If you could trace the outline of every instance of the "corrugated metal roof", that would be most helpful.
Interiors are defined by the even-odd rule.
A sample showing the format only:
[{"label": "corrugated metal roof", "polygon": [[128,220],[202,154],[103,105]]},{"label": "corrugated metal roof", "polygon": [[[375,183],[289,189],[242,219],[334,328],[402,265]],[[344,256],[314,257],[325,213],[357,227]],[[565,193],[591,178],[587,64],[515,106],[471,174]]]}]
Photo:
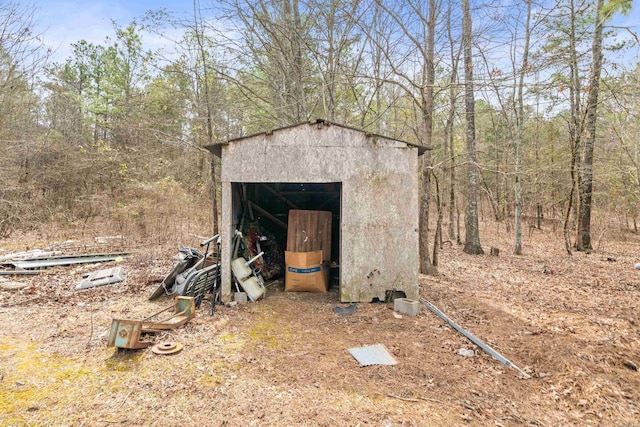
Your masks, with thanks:
[{"label": "corrugated metal roof", "polygon": [[222,146],[227,145],[231,142],[236,142],[241,140],[266,134],[269,135],[276,132],[303,125],[315,125],[336,126],[364,133],[368,136],[375,136],[391,140],[400,142],[412,147],[418,148],[418,154],[421,155],[427,150],[431,150],[431,147],[416,144],[382,135],[376,134],[352,127],[331,122],[324,119],[319,119],[308,122],[299,123],[261,132],[235,138],[225,141],[205,146],[205,148],[215,155],[219,157],[221,156],[221,152]]},{"label": "corrugated metal roof", "polygon": [[383,344],[376,344],[376,345],[347,349],[350,353],[362,366],[379,365],[395,365],[399,362],[391,355]]}]

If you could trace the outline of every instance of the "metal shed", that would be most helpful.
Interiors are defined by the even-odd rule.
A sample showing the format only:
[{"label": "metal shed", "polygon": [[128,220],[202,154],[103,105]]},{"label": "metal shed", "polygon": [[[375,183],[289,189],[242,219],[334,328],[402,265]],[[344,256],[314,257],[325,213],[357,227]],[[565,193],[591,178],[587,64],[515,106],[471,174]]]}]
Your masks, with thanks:
[{"label": "metal shed", "polygon": [[232,237],[240,221],[241,200],[248,201],[254,213],[275,228],[286,227],[288,209],[329,210],[333,217],[333,276],[339,287],[340,301],[345,302],[370,302],[375,299],[384,300],[390,291],[398,291],[413,299],[418,298],[419,252],[418,239],[418,157],[425,151],[423,147],[321,120],[317,120],[235,139],[207,147],[212,153],[221,158],[221,179],[222,191],[220,232],[222,244],[222,297],[228,301],[231,295],[231,275],[230,266]]}]

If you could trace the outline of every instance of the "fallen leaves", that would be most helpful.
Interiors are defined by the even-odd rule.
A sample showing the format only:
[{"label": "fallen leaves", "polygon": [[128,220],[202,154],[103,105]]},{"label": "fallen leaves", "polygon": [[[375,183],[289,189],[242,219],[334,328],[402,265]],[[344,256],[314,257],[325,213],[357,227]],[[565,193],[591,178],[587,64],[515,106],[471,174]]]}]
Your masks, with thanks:
[{"label": "fallen leaves", "polygon": [[[421,276],[422,297],[432,301],[456,321],[532,375],[532,380],[521,380],[516,373],[470,344],[466,339],[429,312],[410,318],[395,314],[388,304],[359,304],[357,312],[346,318],[332,312],[337,303],[337,290],[321,295],[282,293],[280,285],[270,287],[266,300],[231,308],[221,307],[212,318],[201,308],[192,323],[157,338],[186,344],[177,357],[163,358],[145,350],[116,357],[106,346],[106,333],[112,317],[142,318],[166,304],[145,301],[149,291],[158,284],[149,279],[170,269],[175,248],[166,248],[166,258],[150,259],[145,250],[126,263],[126,282],[76,293],[74,286],[82,271],[57,270],[43,278],[29,278],[24,290],[0,291],[0,364],[3,368],[0,383],[0,399],[21,381],[27,388],[31,378],[12,370],[21,355],[2,346],[6,339],[35,343],[46,359],[66,358],[88,370],[77,383],[60,381],[42,385],[66,391],[57,395],[55,407],[50,407],[52,400],[26,402],[20,415],[22,423],[49,424],[83,414],[92,414],[91,423],[239,425],[253,424],[268,425],[452,425],[466,423],[482,425],[539,425],[632,424],[639,414],[640,386],[636,356],[640,351],[637,322],[639,291],[637,271],[632,268],[635,243],[610,242],[607,249],[617,261],[581,254],[566,256],[560,239],[555,247],[553,235],[541,232],[525,243],[525,255],[516,258],[505,249],[498,257],[466,256],[456,246],[441,251],[439,276]],[[383,342],[399,362],[398,366],[358,368],[344,349],[373,342]],[[491,246],[507,248],[510,236],[491,236]],[[455,355],[461,347],[474,352],[474,358]],[[0,421],[13,420],[11,413]],[[552,274],[540,273],[546,267]]]}]

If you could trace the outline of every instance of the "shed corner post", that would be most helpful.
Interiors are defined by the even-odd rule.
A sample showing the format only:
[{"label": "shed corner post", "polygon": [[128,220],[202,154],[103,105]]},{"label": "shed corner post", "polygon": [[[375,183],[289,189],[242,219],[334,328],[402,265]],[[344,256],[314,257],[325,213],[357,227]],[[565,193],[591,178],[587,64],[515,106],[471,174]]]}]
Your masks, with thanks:
[{"label": "shed corner post", "polygon": [[232,192],[231,183],[227,181],[221,182],[222,190],[221,217],[221,224],[220,231],[222,252],[221,263],[221,296],[222,302],[231,302],[231,256],[233,231],[232,208],[233,210],[232,199]]}]

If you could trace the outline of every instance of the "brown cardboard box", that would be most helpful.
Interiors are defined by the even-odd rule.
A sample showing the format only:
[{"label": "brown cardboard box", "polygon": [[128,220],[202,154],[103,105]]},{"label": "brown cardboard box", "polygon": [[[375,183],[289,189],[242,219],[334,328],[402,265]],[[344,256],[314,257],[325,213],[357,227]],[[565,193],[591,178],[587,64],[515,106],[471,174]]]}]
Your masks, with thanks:
[{"label": "brown cardboard box", "polygon": [[285,279],[285,291],[296,292],[327,292],[328,287],[329,269],[327,264],[322,262],[323,255],[322,251],[303,252],[297,252],[285,251],[285,262],[286,266]]}]

